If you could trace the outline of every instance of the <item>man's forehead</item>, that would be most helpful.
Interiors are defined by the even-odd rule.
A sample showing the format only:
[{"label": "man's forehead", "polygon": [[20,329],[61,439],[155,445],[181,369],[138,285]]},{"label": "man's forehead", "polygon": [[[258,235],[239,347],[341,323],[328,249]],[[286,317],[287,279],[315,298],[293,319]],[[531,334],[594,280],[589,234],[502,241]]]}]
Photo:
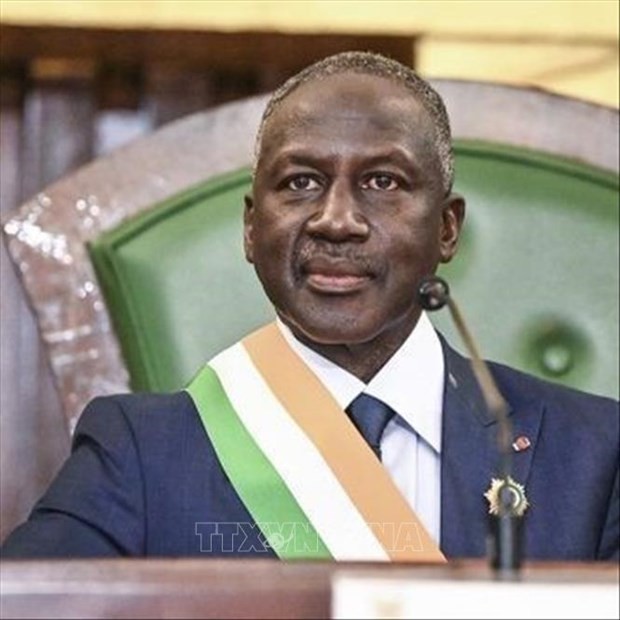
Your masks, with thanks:
[{"label": "man's forehead", "polygon": [[422,107],[415,93],[404,85],[391,78],[377,75],[352,72],[345,72],[326,76],[317,77],[301,84],[281,101],[277,108],[276,113],[294,109],[312,108],[316,105],[320,105],[328,101],[350,106],[354,109],[361,106],[378,107],[387,100],[400,100],[414,108]]},{"label": "man's forehead", "polygon": [[412,91],[391,79],[380,76],[351,73],[344,73],[313,80],[300,86],[280,103],[264,127],[263,146],[270,142],[280,142],[295,133],[296,137],[306,129],[311,129],[315,132],[324,126],[332,129],[336,126],[341,126],[343,131],[353,131],[363,125],[388,133],[399,134],[414,132],[425,133],[432,128],[432,123],[422,104]]}]

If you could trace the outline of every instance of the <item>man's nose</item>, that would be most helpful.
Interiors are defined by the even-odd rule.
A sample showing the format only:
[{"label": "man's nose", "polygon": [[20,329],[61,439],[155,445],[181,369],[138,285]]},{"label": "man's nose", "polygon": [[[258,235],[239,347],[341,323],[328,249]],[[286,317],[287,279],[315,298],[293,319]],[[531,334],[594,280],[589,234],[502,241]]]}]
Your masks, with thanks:
[{"label": "man's nose", "polygon": [[318,212],[307,222],[307,231],[311,234],[317,235],[336,242],[348,240],[352,238],[367,238],[370,229],[369,225],[352,190],[344,183],[334,183],[323,196],[319,205]]}]

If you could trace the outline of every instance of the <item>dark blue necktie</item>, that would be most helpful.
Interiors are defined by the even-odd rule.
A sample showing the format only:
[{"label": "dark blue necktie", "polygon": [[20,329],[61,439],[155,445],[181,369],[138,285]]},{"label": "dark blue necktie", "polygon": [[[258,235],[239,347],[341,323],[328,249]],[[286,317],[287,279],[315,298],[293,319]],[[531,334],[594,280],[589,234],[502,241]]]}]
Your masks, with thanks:
[{"label": "dark blue necktie", "polygon": [[386,426],[396,413],[386,404],[380,400],[372,396],[362,393],[352,401],[346,411],[350,419],[380,460],[381,458],[380,441]]}]

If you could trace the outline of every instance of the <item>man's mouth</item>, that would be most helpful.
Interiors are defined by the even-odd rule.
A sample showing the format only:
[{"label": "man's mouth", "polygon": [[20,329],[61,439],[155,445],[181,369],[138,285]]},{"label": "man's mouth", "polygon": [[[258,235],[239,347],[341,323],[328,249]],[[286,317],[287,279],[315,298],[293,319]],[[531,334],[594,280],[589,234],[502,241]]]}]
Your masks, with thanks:
[{"label": "man's mouth", "polygon": [[314,257],[305,262],[302,267],[302,272],[309,288],[317,292],[329,294],[347,294],[356,292],[366,286],[373,276],[366,267],[346,259],[337,259],[329,257]]}]

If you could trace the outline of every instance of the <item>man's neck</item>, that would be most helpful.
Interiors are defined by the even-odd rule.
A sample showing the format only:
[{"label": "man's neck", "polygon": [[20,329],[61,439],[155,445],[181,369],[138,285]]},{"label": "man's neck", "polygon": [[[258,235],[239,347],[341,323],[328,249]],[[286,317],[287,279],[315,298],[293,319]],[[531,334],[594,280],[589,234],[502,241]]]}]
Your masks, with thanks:
[{"label": "man's neck", "polygon": [[374,338],[366,342],[349,344],[324,344],[310,339],[300,330],[285,320],[283,321],[299,341],[320,355],[346,370],[365,383],[369,382],[381,369],[400,347],[414,328],[419,318],[419,313],[415,320],[404,321],[382,332]]}]

